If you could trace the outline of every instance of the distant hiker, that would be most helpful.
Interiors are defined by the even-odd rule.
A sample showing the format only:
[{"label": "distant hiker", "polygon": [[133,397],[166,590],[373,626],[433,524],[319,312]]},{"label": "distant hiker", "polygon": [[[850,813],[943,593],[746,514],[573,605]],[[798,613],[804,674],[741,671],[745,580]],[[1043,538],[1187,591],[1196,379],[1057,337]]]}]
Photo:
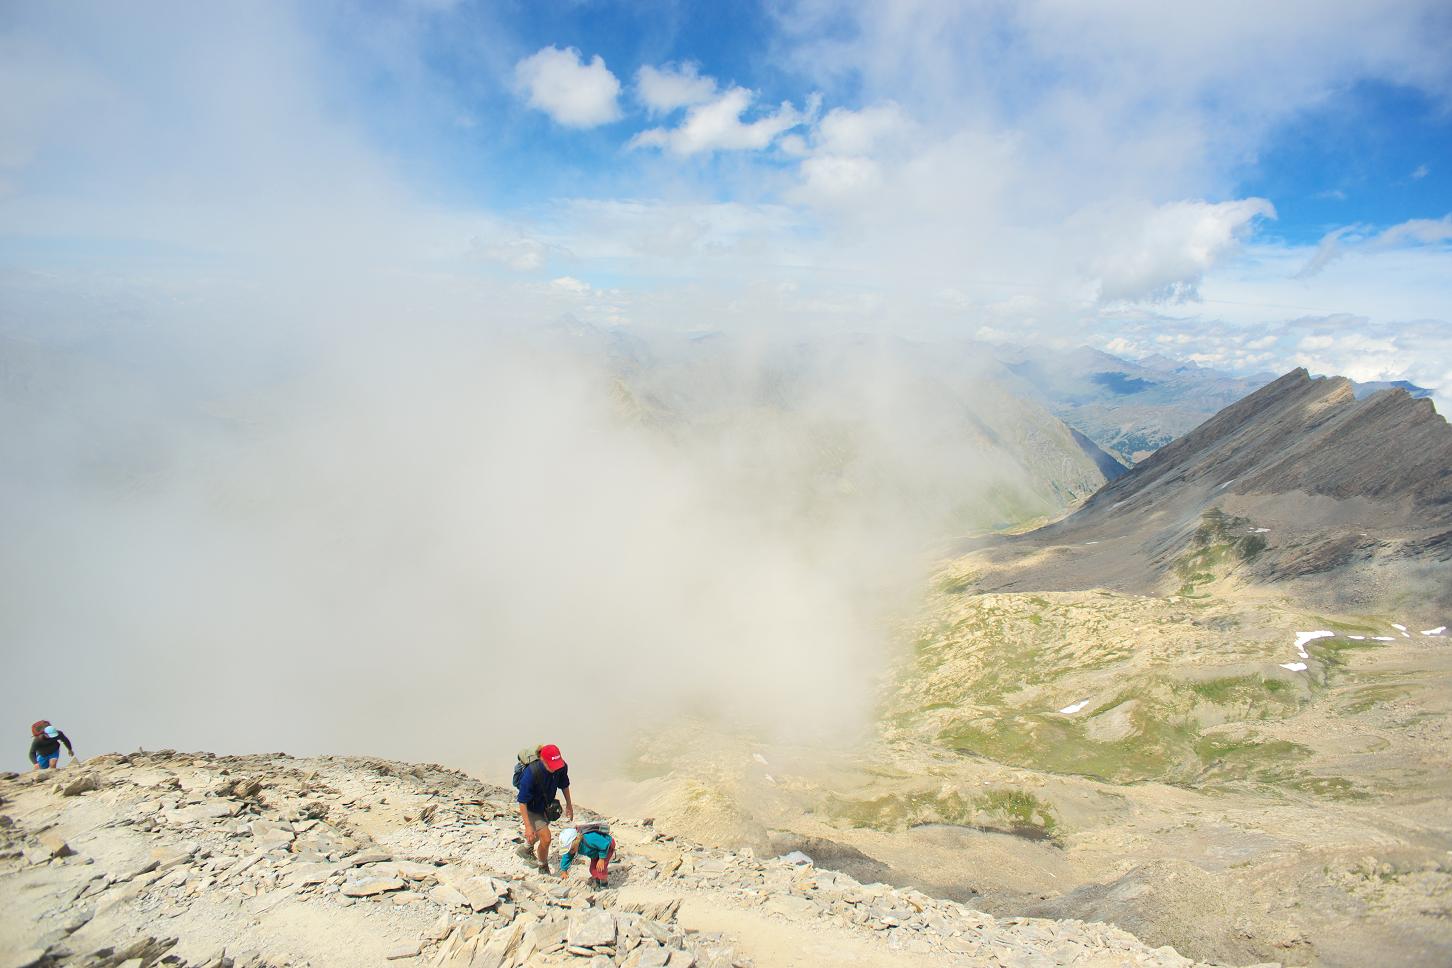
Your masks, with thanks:
[{"label": "distant hiker", "polygon": [[557,745],[550,744],[539,747],[537,757],[518,771],[517,788],[517,801],[527,844],[533,848],[541,873],[549,873],[548,854],[551,838],[549,823],[560,818],[561,812],[556,796],[558,791],[563,791],[565,799],[565,815],[567,820],[573,821],[574,813],[567,766]]},{"label": "distant hiker", "polygon": [[576,854],[589,858],[589,874],[597,887],[608,887],[608,866],[615,852],[615,840],[609,832],[608,824],[599,822],[582,824],[564,829],[560,837],[561,854],[560,861],[560,878],[565,879]]},{"label": "distant hiker", "polygon": [[32,743],[29,756],[35,770],[43,770],[59,766],[60,748],[63,743],[73,762],[76,758],[72,745],[67,736],[48,721],[42,720],[32,724]]}]

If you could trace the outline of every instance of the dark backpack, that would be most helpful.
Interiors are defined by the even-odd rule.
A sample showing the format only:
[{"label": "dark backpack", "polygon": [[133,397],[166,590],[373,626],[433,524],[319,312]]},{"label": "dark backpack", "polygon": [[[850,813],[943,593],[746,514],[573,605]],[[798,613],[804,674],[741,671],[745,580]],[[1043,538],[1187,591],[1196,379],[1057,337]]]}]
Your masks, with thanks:
[{"label": "dark backpack", "polygon": [[[513,770],[512,783],[515,790],[519,789],[522,776],[525,770],[541,763],[537,758],[528,764],[516,762]],[[536,782],[540,781],[540,776],[536,772],[535,777]]]},{"label": "dark backpack", "polygon": [[39,738],[44,734],[44,730],[52,725],[50,721],[42,719],[32,724],[32,734],[33,738]]}]

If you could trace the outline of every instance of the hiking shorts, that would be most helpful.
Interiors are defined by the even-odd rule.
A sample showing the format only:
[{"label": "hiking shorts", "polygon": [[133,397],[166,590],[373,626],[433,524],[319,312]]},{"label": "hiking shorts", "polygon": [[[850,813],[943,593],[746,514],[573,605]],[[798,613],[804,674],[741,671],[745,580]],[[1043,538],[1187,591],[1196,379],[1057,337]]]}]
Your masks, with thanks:
[{"label": "hiking shorts", "polygon": [[42,754],[37,754],[37,764],[40,770],[44,770],[58,765],[61,754],[59,750],[49,756]]},{"label": "hiking shorts", "polygon": [[528,810],[528,814],[532,826],[536,828],[543,826],[548,827],[550,822],[544,814],[536,812],[532,810]]}]

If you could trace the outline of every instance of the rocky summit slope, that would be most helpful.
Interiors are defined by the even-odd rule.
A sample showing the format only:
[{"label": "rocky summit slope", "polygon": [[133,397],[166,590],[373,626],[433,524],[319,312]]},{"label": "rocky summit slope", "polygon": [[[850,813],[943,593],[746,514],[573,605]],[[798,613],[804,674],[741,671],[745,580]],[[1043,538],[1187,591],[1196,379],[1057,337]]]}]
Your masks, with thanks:
[{"label": "rocky summit slope", "polygon": [[648,820],[614,825],[620,848],[608,889],[593,890],[578,871],[570,880],[542,876],[517,853],[517,822],[509,792],[442,767],[352,758],[293,759],[283,754],[231,757],[167,752],[96,756],[79,768],[6,777],[0,784],[0,891],[7,912],[0,930],[0,965],[240,966],[421,964],[475,968],[527,965],[629,966],[678,968],[771,965],[1187,966],[1193,963],[1168,948],[1151,949],[1117,927],[1076,921],[996,918],[956,903],[815,868],[805,857],[762,859],[745,850],[706,849],[656,832]]},{"label": "rocky summit slope", "polygon": [[1262,585],[1283,583],[1302,600],[1330,607],[1372,610],[1396,606],[1440,610],[1452,603],[1452,583],[1445,580],[1452,554],[1452,429],[1430,402],[1394,388],[1360,399],[1346,378],[1312,378],[1300,368],[1261,388],[1160,450],[1124,476],[1105,485],[1073,516],[1029,535],[1000,541],[994,561],[1015,566],[985,591],[1078,590],[1096,587],[1139,594],[1180,590],[1193,595],[1195,587],[1235,571],[1240,579]]}]

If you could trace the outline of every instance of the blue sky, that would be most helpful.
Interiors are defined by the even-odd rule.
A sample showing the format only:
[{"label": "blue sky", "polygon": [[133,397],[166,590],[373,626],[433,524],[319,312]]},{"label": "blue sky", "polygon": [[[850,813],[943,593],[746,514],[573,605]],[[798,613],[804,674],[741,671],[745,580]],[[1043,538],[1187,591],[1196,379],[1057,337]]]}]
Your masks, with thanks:
[{"label": "blue sky", "polygon": [[1417,89],[1371,81],[1354,84],[1322,103],[1309,107],[1271,130],[1257,157],[1249,163],[1238,190],[1273,199],[1279,216],[1268,232],[1294,243],[1316,243],[1325,233],[1353,223],[1385,227],[1452,210],[1452,115],[1444,102]]},{"label": "blue sky", "polygon": [[10,5],[0,19],[0,288],[11,328],[85,307],[209,315],[221,290],[286,292],[325,302],[344,280],[371,279],[402,305],[434,300],[450,314],[495,314],[524,322],[571,316],[604,326],[882,329],[924,337],[1089,342],[1130,355],[1161,351],[1236,370],[1316,369],[1433,385],[1444,411],[1452,383],[1452,14],[1442,2],[1226,4],[1176,11],[1151,3],[842,3],[787,0],[768,4],[562,2],[183,5]]}]

